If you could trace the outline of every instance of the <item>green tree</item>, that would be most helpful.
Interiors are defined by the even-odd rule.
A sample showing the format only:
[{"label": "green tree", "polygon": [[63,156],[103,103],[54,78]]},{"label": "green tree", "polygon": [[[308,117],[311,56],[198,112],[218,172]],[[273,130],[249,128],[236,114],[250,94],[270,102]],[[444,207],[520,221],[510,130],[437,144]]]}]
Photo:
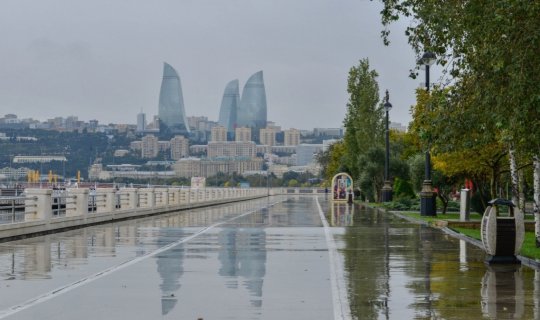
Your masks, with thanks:
[{"label": "green tree", "polygon": [[327,150],[320,152],[317,156],[317,161],[321,166],[324,179],[327,186],[331,184],[331,180],[338,172],[345,172],[350,173],[346,163],[347,149],[346,144],[342,141],[338,141],[338,142],[331,144]]},{"label": "green tree", "polygon": [[383,111],[379,104],[379,87],[376,79],[378,75],[376,71],[370,69],[369,63],[368,59],[362,59],[357,66],[352,67],[349,72],[347,92],[349,93],[349,101],[347,105],[347,112],[344,121],[344,125],[346,129],[344,140],[347,152],[345,158],[347,166],[353,179],[358,178],[361,174],[361,167],[358,166],[358,162],[361,156],[366,154],[372,148],[384,145]]},{"label": "green tree", "polygon": [[288,187],[298,187],[299,183],[296,179],[292,179],[288,181]]}]

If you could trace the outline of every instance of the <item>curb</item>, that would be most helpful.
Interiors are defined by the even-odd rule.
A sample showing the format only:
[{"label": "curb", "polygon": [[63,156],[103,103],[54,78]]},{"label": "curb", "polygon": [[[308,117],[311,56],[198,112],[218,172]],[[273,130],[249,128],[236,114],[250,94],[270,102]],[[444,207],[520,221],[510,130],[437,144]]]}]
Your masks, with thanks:
[{"label": "curb", "polygon": [[[479,240],[472,238],[453,230],[445,225],[444,223],[440,224],[436,223],[430,223],[426,221],[416,219],[402,214],[396,211],[388,211],[381,208],[373,208],[392,214],[409,222],[421,225],[423,225],[438,229],[451,236],[458,239],[466,241],[468,243],[478,247],[484,249],[483,243]],[[540,261],[526,257],[521,255],[517,255],[517,257],[521,262],[521,263],[526,266],[540,271]]]}]

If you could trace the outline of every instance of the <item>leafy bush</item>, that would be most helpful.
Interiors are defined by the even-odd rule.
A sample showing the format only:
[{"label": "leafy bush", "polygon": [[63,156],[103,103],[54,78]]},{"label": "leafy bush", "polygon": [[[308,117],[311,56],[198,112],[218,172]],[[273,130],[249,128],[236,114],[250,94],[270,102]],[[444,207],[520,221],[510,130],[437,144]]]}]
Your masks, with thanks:
[{"label": "leafy bush", "polygon": [[420,204],[418,199],[414,199],[407,197],[399,197],[395,199],[394,200],[394,201],[386,203],[383,204],[383,207],[390,210],[403,211],[419,210],[420,206]]},{"label": "leafy bush", "polygon": [[415,198],[415,192],[414,192],[412,184],[408,181],[401,179],[397,176],[394,181],[393,191],[395,196],[398,198]]}]

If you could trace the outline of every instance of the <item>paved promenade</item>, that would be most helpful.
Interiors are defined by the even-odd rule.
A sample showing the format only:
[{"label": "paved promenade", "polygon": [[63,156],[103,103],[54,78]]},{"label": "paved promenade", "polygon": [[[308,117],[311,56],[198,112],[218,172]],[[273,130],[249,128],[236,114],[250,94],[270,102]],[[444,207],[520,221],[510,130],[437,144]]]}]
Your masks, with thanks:
[{"label": "paved promenade", "polygon": [[400,219],[356,206],[341,205],[333,207],[323,196],[280,196],[102,225],[29,239],[3,243],[0,248],[0,319],[320,319],[399,319],[430,318],[453,319],[508,318],[539,319],[540,282],[537,271],[524,267],[511,270],[491,270],[483,264],[483,251],[433,229],[408,223]]}]

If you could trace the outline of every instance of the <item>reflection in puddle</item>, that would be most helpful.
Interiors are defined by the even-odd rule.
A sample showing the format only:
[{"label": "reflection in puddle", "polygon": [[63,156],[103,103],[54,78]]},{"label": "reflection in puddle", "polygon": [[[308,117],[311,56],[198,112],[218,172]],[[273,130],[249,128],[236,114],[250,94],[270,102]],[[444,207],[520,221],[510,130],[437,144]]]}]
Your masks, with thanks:
[{"label": "reflection in puddle", "polygon": [[237,289],[241,280],[244,286],[249,292],[252,298],[251,303],[253,307],[261,307],[263,294],[262,290],[264,277],[266,272],[266,234],[263,228],[249,228],[231,229],[227,228],[222,230],[219,235],[219,242],[220,246],[218,256],[221,266],[218,273],[222,276],[227,278],[227,287],[233,289]]},{"label": "reflection in puddle", "polygon": [[[245,288],[251,297],[250,303],[252,307],[261,308],[263,299],[263,281],[266,271],[266,261],[267,257],[266,246],[266,233],[263,228],[223,228],[215,235],[204,237],[200,244],[204,246],[217,245],[217,256],[220,266],[215,272],[225,279],[225,288],[236,290],[241,287]],[[156,256],[157,269],[161,279],[160,289],[161,293],[161,305],[162,315],[167,315],[175,308],[181,295],[181,279],[184,274],[184,264],[191,259],[208,259],[211,252],[199,252],[200,256],[186,255],[186,252],[198,252],[199,250],[187,242],[177,246],[170,250]],[[163,229],[163,238],[169,238],[174,235],[179,236],[180,229],[172,230]]]},{"label": "reflection in puddle", "polygon": [[[161,309],[162,315],[168,314],[176,305],[178,301],[176,297],[177,293],[181,286],[180,279],[184,273],[184,268],[183,266],[185,253],[184,248],[184,244],[181,244],[156,256],[157,266],[157,270],[161,279],[160,288],[162,293],[161,302]],[[172,236],[170,229],[160,229],[161,237],[158,236],[158,242],[168,239]]]},{"label": "reflection in puddle", "polygon": [[[485,254],[482,250],[465,242],[453,238],[436,229],[412,224],[376,210],[356,207],[351,225],[346,227],[334,237],[341,242],[339,251],[343,254],[345,274],[348,286],[348,293],[353,319],[483,319],[540,319],[540,279],[539,272],[523,266],[515,270],[489,268],[484,264]],[[338,211],[329,204],[328,211],[333,214]]]},{"label": "reflection in puddle", "polygon": [[125,247],[135,247],[135,256],[140,256],[155,247],[162,246],[177,240],[177,235],[168,236],[159,231],[167,228],[190,227],[196,227],[200,228],[236,215],[240,212],[244,212],[255,209],[267,204],[266,200],[235,203],[228,205],[185,211],[105,225],[91,227],[0,244],[0,280],[50,279],[54,277],[54,272],[69,269],[75,269],[88,264],[91,258],[117,258],[121,260],[129,257],[132,253],[124,251],[124,256],[118,254],[119,249]]},{"label": "reflection in puddle", "polygon": [[522,319],[524,314],[524,297],[523,276],[521,271],[523,267],[520,265],[489,265],[485,274],[482,280],[482,288],[481,293],[482,301],[481,305],[484,316],[494,319]]},{"label": "reflection in puddle", "polygon": [[333,202],[331,205],[331,213],[329,221],[331,227],[337,226],[341,227],[352,226],[354,221],[354,207],[356,206],[341,202]]}]

